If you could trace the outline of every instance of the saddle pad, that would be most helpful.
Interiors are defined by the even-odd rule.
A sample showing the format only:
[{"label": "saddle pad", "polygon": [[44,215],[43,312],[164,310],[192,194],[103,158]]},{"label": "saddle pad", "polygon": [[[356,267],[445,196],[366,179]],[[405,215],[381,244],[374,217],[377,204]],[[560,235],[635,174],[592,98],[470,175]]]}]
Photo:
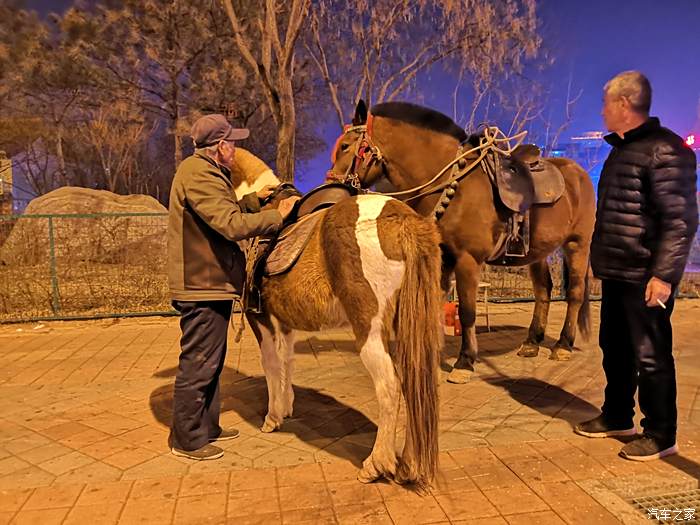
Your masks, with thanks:
[{"label": "saddle pad", "polygon": [[264,272],[266,276],[272,276],[284,273],[291,269],[296,262],[303,251],[315,230],[320,220],[325,214],[326,209],[304,216],[297,222],[289,226],[283,230],[274,242],[274,245],[265,262]]},{"label": "saddle pad", "polygon": [[565,185],[563,175],[556,165],[541,158],[538,163],[530,166],[530,172],[532,176],[534,184],[534,204],[551,204],[557,202],[562,195],[565,189]]}]

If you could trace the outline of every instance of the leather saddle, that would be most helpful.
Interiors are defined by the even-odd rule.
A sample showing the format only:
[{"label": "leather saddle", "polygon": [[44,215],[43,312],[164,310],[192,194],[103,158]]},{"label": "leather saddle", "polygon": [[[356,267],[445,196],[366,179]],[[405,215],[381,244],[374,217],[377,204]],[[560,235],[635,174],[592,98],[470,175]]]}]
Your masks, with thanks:
[{"label": "leather saddle", "polygon": [[519,145],[509,156],[491,153],[484,160],[486,169],[500,201],[509,213],[505,231],[498,241],[495,251],[488,260],[489,264],[510,265],[515,264],[528,254],[530,233],[529,220],[529,210],[534,205],[548,205],[557,202],[564,192],[565,187],[562,173],[556,165],[542,158],[540,150],[536,145]]},{"label": "leather saddle", "polygon": [[563,175],[557,166],[543,158],[538,147],[534,145],[519,145],[512,153],[510,157],[494,154],[486,157],[489,172],[492,181],[504,206],[513,212],[523,214],[533,205],[541,205],[552,204],[558,201],[565,189]]},{"label": "leather saddle", "polygon": [[537,146],[530,144],[518,146],[512,153],[511,156],[525,165],[528,169],[532,181],[534,193],[532,204],[539,205],[553,204],[559,200],[564,192],[565,186],[563,175],[559,168],[553,163],[542,157],[540,149]]},{"label": "leather saddle", "polygon": [[[306,246],[316,225],[323,215],[323,211],[340,201],[353,196],[357,194],[357,190],[342,183],[327,183],[313,189],[304,195],[297,203],[285,222],[283,229],[274,237],[270,239],[264,254],[265,264],[264,275],[269,276],[282,274],[289,270],[297,260]],[[267,200],[271,200],[278,196],[301,195],[291,183],[282,183]]]},{"label": "leather saddle", "polygon": [[[263,277],[281,275],[291,270],[308,244],[319,223],[326,213],[327,209],[344,199],[357,195],[357,190],[341,183],[328,183],[311,190],[299,200],[286,220],[282,230],[273,237],[260,240],[257,256],[254,266],[252,283],[248,292],[247,309],[256,312],[260,312],[262,305],[259,289],[259,285]],[[283,183],[263,202],[263,206],[276,198],[301,194],[291,183]]]}]

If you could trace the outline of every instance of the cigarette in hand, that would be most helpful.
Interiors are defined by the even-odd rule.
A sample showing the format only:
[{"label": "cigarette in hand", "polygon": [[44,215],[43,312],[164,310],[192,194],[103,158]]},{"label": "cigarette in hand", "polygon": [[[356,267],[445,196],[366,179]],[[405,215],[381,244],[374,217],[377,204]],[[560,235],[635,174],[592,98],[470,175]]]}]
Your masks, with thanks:
[{"label": "cigarette in hand", "polygon": [[664,309],[666,309],[666,305],[659,299],[657,299],[657,301],[658,305]]}]

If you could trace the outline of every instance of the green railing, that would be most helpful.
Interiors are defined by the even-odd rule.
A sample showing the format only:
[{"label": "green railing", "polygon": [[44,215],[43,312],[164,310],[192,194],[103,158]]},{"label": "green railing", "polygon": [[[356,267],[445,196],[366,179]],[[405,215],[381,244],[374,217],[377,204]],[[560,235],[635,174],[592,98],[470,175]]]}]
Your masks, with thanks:
[{"label": "green railing", "polygon": [[[167,213],[98,213],[92,214],[32,215],[0,216],[0,322],[143,316],[148,315],[176,315],[170,304],[167,282]],[[492,301],[532,301],[532,291],[527,268],[499,268],[487,267],[480,279],[490,283],[489,296]],[[680,288],[681,296],[700,297],[700,272],[687,272]],[[550,260],[555,299],[562,299],[561,255],[555,253]],[[600,284],[594,280],[591,291],[594,298],[600,295]],[[697,240],[691,260],[697,264],[699,247]]]},{"label": "green railing", "polygon": [[170,306],[166,271],[167,213],[96,213],[92,214],[73,214],[0,216],[0,322],[39,320],[141,316],[146,315],[172,315],[176,313]]}]

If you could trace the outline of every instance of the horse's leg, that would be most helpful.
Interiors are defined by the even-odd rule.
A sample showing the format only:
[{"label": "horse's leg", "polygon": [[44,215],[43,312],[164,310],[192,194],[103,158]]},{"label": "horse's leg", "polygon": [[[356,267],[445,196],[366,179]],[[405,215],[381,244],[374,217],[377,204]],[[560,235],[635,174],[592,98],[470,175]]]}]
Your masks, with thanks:
[{"label": "horse's leg", "polygon": [[538,355],[540,345],[544,340],[550,304],[551,294],[553,285],[549,268],[548,262],[544,259],[533,263],[529,266],[529,271],[533,287],[535,299],[535,305],[531,322],[526,339],[521,345],[516,355],[524,357],[534,357]]},{"label": "horse's leg", "polygon": [[395,437],[397,420],[399,411],[400,387],[386,341],[382,336],[382,326],[372,322],[372,327],[366,341],[360,351],[360,356],[372,379],[375,387],[379,408],[379,414],[377,435],[371,454],[363,462],[363,466],[358,475],[358,480],[364,483],[369,483],[383,476],[391,478],[396,474],[397,462],[395,447]]},{"label": "horse's leg", "polygon": [[283,377],[284,379],[281,386],[282,393],[283,413],[283,417],[291,417],[293,413],[294,394],[292,378],[294,369],[294,353],[295,331],[284,328],[283,333],[282,357]]},{"label": "horse's leg", "polygon": [[579,316],[586,294],[586,278],[588,270],[589,250],[585,244],[571,239],[563,245],[563,249],[569,276],[566,294],[567,298],[567,308],[565,321],[559,339],[552,349],[550,359],[564,361],[569,360],[572,352],[576,335],[576,325],[579,320]]},{"label": "horse's leg", "polygon": [[268,389],[268,409],[261,431],[267,433],[279,429],[285,416],[286,402],[286,393],[283,389],[283,377],[286,371],[282,358],[284,354],[281,350],[284,345],[283,341],[285,337],[279,328],[278,323],[274,322],[270,317],[248,316],[249,321],[260,347],[262,364]]},{"label": "horse's leg", "polygon": [[459,313],[462,330],[462,342],[459,356],[450,373],[447,380],[452,383],[464,383],[468,382],[473,372],[478,355],[478,347],[475,330],[477,293],[480,271],[479,265],[470,254],[465,252],[460,255],[455,268],[456,282],[459,299]]}]

